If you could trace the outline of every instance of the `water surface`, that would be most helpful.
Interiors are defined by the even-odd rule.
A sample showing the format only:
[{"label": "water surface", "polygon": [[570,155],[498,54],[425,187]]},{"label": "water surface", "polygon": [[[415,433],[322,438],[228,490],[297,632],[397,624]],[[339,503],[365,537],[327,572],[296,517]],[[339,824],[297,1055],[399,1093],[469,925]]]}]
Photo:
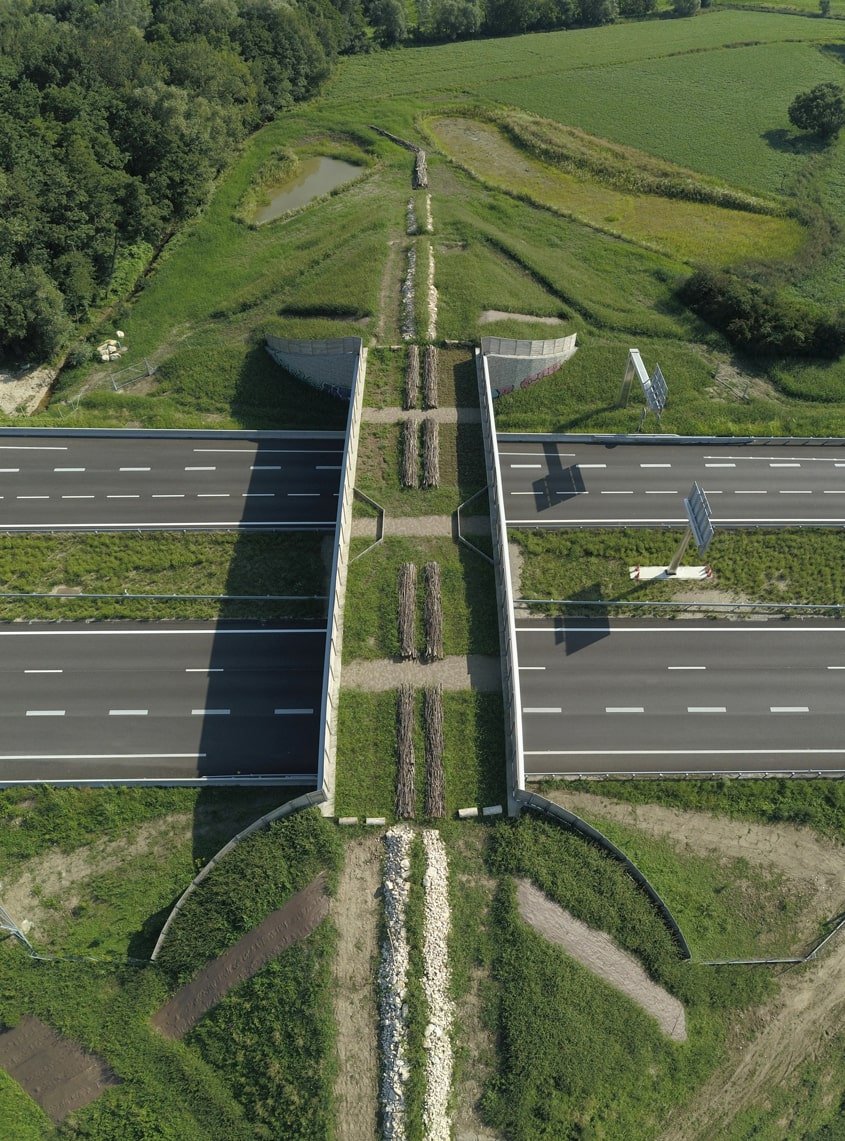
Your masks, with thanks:
[{"label": "water surface", "polygon": [[362,167],[337,159],[319,156],[303,161],[298,168],[296,175],[282,184],[268,187],[266,192],[270,197],[270,203],[256,211],[254,221],[259,225],[273,220],[288,212],[306,205],[311,201],[358,177],[362,172]]}]

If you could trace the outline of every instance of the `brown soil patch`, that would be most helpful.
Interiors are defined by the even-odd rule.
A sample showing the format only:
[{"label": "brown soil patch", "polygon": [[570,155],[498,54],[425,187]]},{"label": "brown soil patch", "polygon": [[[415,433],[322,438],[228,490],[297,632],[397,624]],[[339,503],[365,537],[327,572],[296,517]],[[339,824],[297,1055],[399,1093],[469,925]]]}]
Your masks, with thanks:
[{"label": "brown soil patch", "polygon": [[[456,537],[456,523],[454,515],[426,516],[394,516],[386,514],[384,525],[385,536],[430,537]],[[465,535],[490,533],[489,519],[485,516],[461,516],[461,530]],[[375,537],[377,519],[359,516],[353,520],[353,537]]]},{"label": "brown soil patch", "polygon": [[[54,849],[27,861],[20,869],[15,868],[0,885],[0,896],[4,905],[19,923],[27,919],[33,925],[30,934],[43,936],[48,926],[55,926],[57,920],[68,920],[73,909],[80,901],[78,886],[93,878],[114,870],[127,862],[170,851],[177,838],[180,842],[193,833],[193,816],[189,813],[174,813],[141,825],[130,839],[104,840],[67,852]],[[53,901],[49,907],[42,903],[46,899]]]},{"label": "brown soil patch", "polygon": [[807,909],[815,912],[814,918],[830,917],[842,911],[845,904],[845,846],[832,840],[823,840],[814,832],[787,824],[768,825],[736,820],[704,812],[682,810],[656,805],[634,805],[587,793],[557,789],[545,794],[550,799],[589,819],[597,815],[637,828],[650,835],[669,840],[679,851],[714,857],[723,861],[741,859],[799,880],[808,894]]},{"label": "brown soil patch", "polygon": [[0,412],[6,415],[22,414],[29,415],[36,411],[49,392],[58,372],[55,367],[42,365],[40,366],[26,366],[16,369],[8,369],[0,370]]},{"label": "brown soil patch", "polygon": [[337,1133],[338,1141],[377,1141],[378,1082],[377,1014],[373,986],[377,960],[378,895],[380,884],[380,846],[378,836],[367,836],[347,844],[345,863],[331,912],[338,934],[334,966],[334,1010],[337,1033],[338,1070],[335,1084]]},{"label": "brown soil patch", "polygon": [[0,1034],[0,1064],[57,1125],[69,1114],[91,1103],[108,1087],[120,1084],[118,1079],[102,1059],[87,1053],[77,1044],[60,1036],[54,1029],[34,1017],[24,1016],[16,1027]]},{"label": "brown soil patch", "polygon": [[425,419],[434,419],[441,423],[468,423],[477,424],[481,422],[481,409],[470,407],[440,407],[426,410],[416,409],[406,410],[396,406],[381,408],[365,407],[362,412],[362,420],[366,422],[379,423],[396,423],[406,420],[421,421]]},{"label": "brown soil patch", "polygon": [[574,917],[527,880],[521,879],[516,882],[519,909],[523,919],[545,938],[561,947],[591,972],[632,1000],[656,1021],[664,1034],[676,1041],[686,1041],[685,1011],[680,1001],[651,979],[637,960],[619,947],[609,935],[591,928]]},{"label": "brown soil patch", "polygon": [[180,1039],[232,989],[253,976],[282,951],[310,934],[328,914],[329,901],[325,891],[325,873],[320,873],[306,888],[296,894],[255,928],[202,970],[196,977],[173,996],[150,1020],[168,1038]]},{"label": "brown soil patch", "polygon": [[560,325],[565,323],[561,318],[495,310],[486,310],[481,312],[478,322],[479,325],[487,324],[502,320],[510,320],[547,325]]},{"label": "brown soil patch", "polygon": [[498,692],[501,688],[501,665],[499,657],[479,655],[454,655],[439,661],[427,663],[386,659],[371,661],[353,661],[343,666],[343,683],[345,687],[375,692],[382,692],[394,689],[401,684],[428,685],[441,684],[445,690],[462,690],[471,689],[486,692]]}]

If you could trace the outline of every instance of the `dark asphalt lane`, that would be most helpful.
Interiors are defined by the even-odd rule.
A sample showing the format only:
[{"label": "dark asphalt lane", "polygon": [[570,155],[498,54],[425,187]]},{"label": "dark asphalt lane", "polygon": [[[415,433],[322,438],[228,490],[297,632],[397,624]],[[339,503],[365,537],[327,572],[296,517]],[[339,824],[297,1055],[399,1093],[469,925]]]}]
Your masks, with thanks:
[{"label": "dark asphalt lane", "polygon": [[335,438],[296,439],[286,438],[119,438],[47,436],[5,437],[0,438],[0,531],[33,530],[244,528],[316,528],[330,530],[335,527],[344,440]]},{"label": "dark asphalt lane", "polygon": [[0,625],[0,783],[34,780],[152,780],[255,775],[313,783],[316,775],[325,627],[307,623],[176,623],[152,625],[133,623]]},{"label": "dark asphalt lane", "polygon": [[516,619],[526,774],[530,776],[635,773],[845,772],[845,624],[796,620],[749,623],[653,622],[572,619]]},{"label": "dark asphalt lane", "polygon": [[746,526],[845,525],[845,447],[785,444],[755,445],[668,444],[543,443],[530,440],[498,440],[508,525],[533,527],[642,526],[687,523],[683,500],[696,480],[707,494],[716,526]]}]

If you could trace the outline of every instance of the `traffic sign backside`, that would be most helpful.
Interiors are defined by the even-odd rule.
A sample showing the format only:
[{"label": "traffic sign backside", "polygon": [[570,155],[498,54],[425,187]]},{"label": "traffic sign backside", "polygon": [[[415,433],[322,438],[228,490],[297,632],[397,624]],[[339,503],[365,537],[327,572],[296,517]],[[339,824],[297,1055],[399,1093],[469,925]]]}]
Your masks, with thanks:
[{"label": "traffic sign backside", "polygon": [[714,530],[711,520],[711,510],[706,495],[695,481],[688,497],[684,501],[691,531],[700,554],[704,554],[714,535]]}]

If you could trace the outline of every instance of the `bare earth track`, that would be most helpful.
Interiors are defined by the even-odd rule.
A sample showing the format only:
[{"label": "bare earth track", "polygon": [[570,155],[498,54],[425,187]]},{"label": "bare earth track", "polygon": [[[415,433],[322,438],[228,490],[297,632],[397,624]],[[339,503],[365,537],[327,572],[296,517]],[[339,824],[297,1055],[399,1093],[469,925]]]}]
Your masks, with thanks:
[{"label": "bare earth track", "polygon": [[680,1001],[651,979],[637,960],[618,946],[610,936],[587,926],[550,899],[528,880],[520,879],[517,883],[517,897],[521,917],[542,936],[561,947],[587,969],[637,1004],[658,1023],[662,1032],[675,1041],[682,1042],[687,1038],[684,1008]]}]

